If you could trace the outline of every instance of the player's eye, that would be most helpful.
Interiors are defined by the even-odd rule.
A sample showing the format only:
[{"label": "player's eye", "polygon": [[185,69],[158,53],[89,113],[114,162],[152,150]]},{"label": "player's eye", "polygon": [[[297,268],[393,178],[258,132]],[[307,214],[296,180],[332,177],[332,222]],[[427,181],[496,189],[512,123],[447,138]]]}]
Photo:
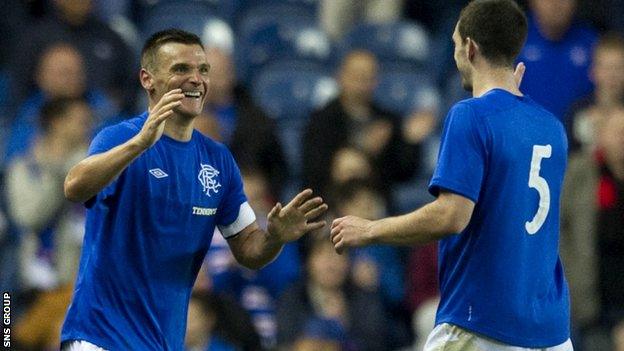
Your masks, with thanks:
[{"label": "player's eye", "polygon": [[189,69],[187,66],[183,66],[182,65],[178,66],[174,66],[173,68],[173,71],[176,73],[186,73],[190,70]]},{"label": "player's eye", "polygon": [[207,75],[209,72],[209,68],[205,66],[203,66],[199,68],[199,70],[200,74],[205,75]]}]

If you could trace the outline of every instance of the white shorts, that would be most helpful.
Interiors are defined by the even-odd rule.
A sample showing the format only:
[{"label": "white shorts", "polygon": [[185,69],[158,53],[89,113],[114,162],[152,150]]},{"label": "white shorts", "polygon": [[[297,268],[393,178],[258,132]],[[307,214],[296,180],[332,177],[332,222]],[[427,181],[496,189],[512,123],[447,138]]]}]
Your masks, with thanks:
[{"label": "white shorts", "polygon": [[559,345],[551,347],[537,349],[520,347],[507,345],[488,338],[483,337],[451,324],[444,323],[435,327],[429,335],[423,351],[452,351],[456,350],[467,351],[531,351],[535,350],[546,351],[573,351],[573,347],[570,339]]},{"label": "white shorts", "polygon": [[74,340],[64,343],[64,344],[61,350],[62,351],[106,351],[106,350],[100,347],[86,341],[80,340]]}]

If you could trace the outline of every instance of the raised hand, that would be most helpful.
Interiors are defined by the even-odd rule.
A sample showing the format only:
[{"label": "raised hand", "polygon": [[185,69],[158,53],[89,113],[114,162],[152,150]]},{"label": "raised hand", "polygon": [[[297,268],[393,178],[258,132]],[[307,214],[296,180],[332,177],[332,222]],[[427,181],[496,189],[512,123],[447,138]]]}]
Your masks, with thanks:
[{"label": "raised hand", "polygon": [[334,220],[331,226],[331,232],[330,237],[335,249],[337,253],[341,254],[346,249],[350,247],[357,247],[367,245],[370,237],[372,221],[353,216],[345,216],[347,217],[338,218]]},{"label": "raised hand", "polygon": [[181,104],[181,102],[184,97],[181,89],[173,89],[163,95],[156,105],[150,109],[148,117],[137,137],[141,145],[146,149],[152,146],[159,140],[163,133],[166,120],[173,115],[173,109]]},{"label": "raised hand", "polygon": [[326,224],[325,221],[321,221],[311,222],[324,213],[328,207],[320,197],[311,198],[313,193],[311,189],[306,189],[294,197],[286,206],[282,207],[281,203],[277,203],[272,209],[268,215],[268,232],[276,237],[281,243],[285,243],[296,240],[306,233],[321,228]]}]

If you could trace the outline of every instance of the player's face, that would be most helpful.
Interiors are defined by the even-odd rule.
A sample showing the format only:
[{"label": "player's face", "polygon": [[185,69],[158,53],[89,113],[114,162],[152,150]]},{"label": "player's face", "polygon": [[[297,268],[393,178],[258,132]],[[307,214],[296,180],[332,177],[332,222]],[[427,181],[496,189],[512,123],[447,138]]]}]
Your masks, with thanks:
[{"label": "player's face", "polygon": [[180,106],[173,111],[183,116],[194,117],[201,113],[209,87],[209,80],[208,75],[210,68],[204,51],[200,45],[190,45],[178,43],[168,43],[160,47],[157,58],[157,65],[156,72],[152,72],[153,78],[153,89],[154,101],[158,101],[167,92],[176,88],[180,88],[185,95]]},{"label": "player's face", "polygon": [[467,43],[461,39],[457,26],[456,26],[452,37],[454,44],[454,57],[456,64],[458,70],[460,74],[463,88],[468,91],[472,92],[472,83],[470,67],[467,56]]}]

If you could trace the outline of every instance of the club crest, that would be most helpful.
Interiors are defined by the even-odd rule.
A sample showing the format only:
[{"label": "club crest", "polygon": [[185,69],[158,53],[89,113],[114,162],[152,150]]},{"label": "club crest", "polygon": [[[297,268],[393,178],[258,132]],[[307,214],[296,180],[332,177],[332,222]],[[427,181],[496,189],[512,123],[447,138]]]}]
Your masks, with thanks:
[{"label": "club crest", "polygon": [[198,179],[203,187],[203,191],[206,195],[211,196],[211,191],[216,194],[221,185],[216,178],[220,172],[213,167],[207,164],[200,164],[201,168],[198,175]]}]

